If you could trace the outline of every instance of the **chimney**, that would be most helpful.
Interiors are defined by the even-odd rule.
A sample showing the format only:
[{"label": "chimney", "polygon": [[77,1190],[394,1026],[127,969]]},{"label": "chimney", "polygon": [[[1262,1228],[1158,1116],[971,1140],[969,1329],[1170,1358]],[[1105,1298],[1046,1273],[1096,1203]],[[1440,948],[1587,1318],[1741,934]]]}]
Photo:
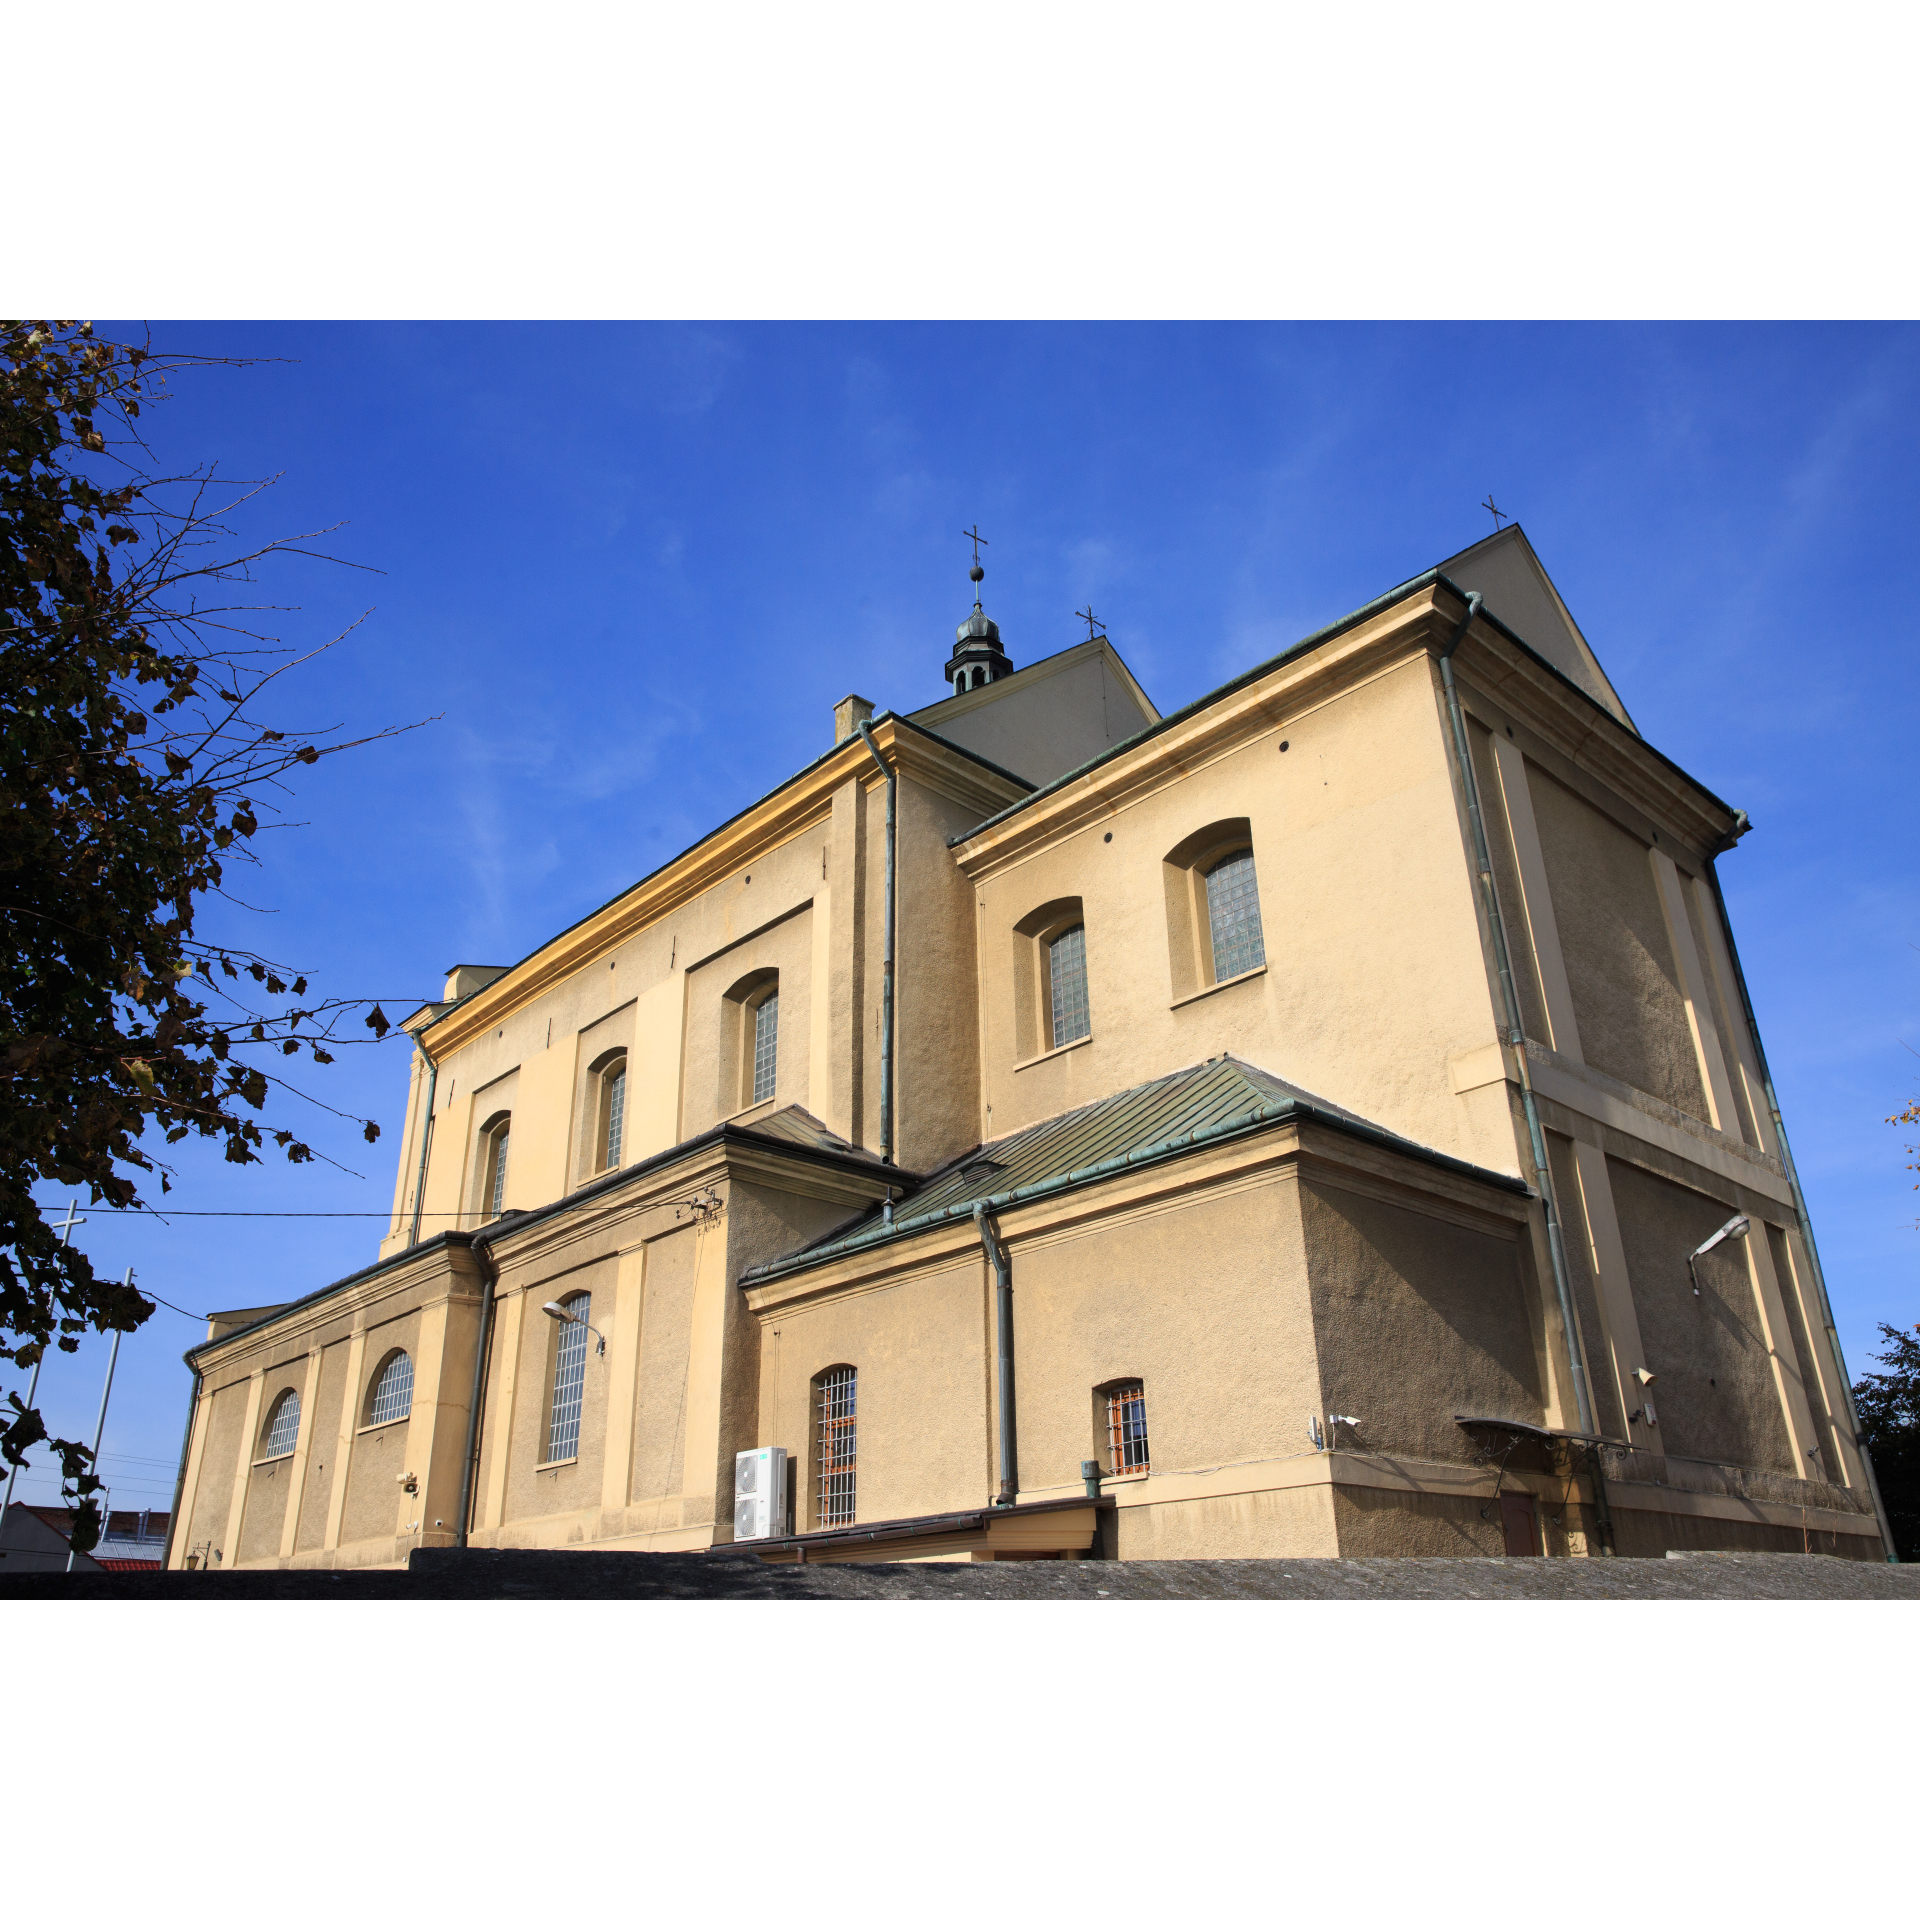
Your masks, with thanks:
[{"label": "chimney", "polygon": [[854,735],[862,723],[870,719],[874,710],[874,702],[856,694],[850,694],[834,707],[836,746]]}]

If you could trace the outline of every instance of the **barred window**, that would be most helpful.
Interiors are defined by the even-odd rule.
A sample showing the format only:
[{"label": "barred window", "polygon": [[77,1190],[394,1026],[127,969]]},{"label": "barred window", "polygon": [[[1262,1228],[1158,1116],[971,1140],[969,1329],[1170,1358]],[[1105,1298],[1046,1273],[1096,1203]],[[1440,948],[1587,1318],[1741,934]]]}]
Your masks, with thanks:
[{"label": "barred window", "polygon": [[776,1085],[778,1010],[778,993],[776,989],[760,1001],[753,1011],[753,1079],[752,1102],[756,1103],[773,1097]]},{"label": "barred window", "polygon": [[1090,1034],[1090,1016],[1086,972],[1085,931],[1083,924],[1067,928],[1055,936],[1049,947],[1049,973],[1053,1047],[1058,1047]]},{"label": "barred window", "polygon": [[605,1147],[602,1170],[616,1170],[621,1164],[626,1084],[626,1065],[623,1059],[607,1071],[603,1078],[603,1102],[605,1117]]},{"label": "barred window", "polygon": [[821,1528],[851,1524],[855,1521],[857,1445],[856,1369],[840,1365],[820,1375],[817,1382],[817,1423],[816,1522]]},{"label": "barred window", "polygon": [[373,1426],[402,1420],[410,1415],[413,1390],[413,1362],[405,1350],[396,1350],[385,1359],[375,1376],[369,1396],[366,1424]]},{"label": "barred window", "polygon": [[1139,1381],[1118,1383],[1107,1390],[1109,1474],[1115,1476],[1147,1473],[1149,1465],[1148,1441],[1143,1386]]},{"label": "barred window", "polygon": [[559,1303],[571,1318],[558,1323],[550,1421],[545,1460],[550,1463],[577,1458],[591,1302],[591,1294],[581,1293],[568,1297]]},{"label": "barred window", "polygon": [[263,1461],[285,1457],[294,1451],[300,1424],[300,1405],[297,1391],[288,1389],[274,1402],[265,1429],[258,1458]]},{"label": "barred window", "polygon": [[1223,981],[1264,964],[1265,956],[1254,860],[1251,848],[1242,848],[1226,856],[1207,872],[1205,879],[1215,979]]},{"label": "barred window", "polygon": [[507,1167],[510,1132],[509,1126],[503,1124],[495,1129],[490,1137],[491,1164],[488,1172],[486,1218],[497,1218],[502,1211]]}]

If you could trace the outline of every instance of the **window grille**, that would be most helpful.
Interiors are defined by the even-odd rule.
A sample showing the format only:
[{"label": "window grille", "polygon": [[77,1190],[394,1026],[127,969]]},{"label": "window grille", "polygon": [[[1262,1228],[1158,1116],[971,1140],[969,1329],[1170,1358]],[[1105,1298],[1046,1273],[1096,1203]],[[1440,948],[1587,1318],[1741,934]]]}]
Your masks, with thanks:
[{"label": "window grille", "polygon": [[1149,1467],[1148,1441],[1143,1386],[1136,1382],[1110,1389],[1107,1393],[1110,1475],[1121,1476],[1145,1473]]},{"label": "window grille", "polygon": [[273,1406],[259,1456],[260,1460],[269,1460],[290,1455],[294,1450],[300,1425],[300,1406],[297,1392],[291,1389],[284,1392]]},{"label": "window grille", "polygon": [[367,1425],[380,1425],[406,1418],[410,1415],[413,1387],[413,1364],[407,1351],[396,1351],[385,1361],[376,1377],[370,1398]]},{"label": "window grille", "polygon": [[604,1078],[604,1097],[606,1105],[606,1144],[604,1164],[605,1170],[617,1169],[621,1163],[626,1075],[624,1062],[611,1070]]},{"label": "window grille", "polygon": [[856,1370],[848,1365],[829,1370],[818,1381],[818,1443],[816,1485],[816,1521],[821,1528],[848,1525],[855,1521],[857,1445]]},{"label": "window grille", "polygon": [[545,1459],[550,1462],[577,1458],[591,1302],[590,1294],[577,1294],[559,1303],[575,1318],[559,1324],[549,1433]]},{"label": "window grille", "polygon": [[508,1155],[510,1129],[504,1126],[496,1130],[493,1139],[493,1164],[489,1186],[488,1219],[499,1217],[502,1207]]},{"label": "window grille", "polygon": [[1217,863],[1205,876],[1215,980],[1225,980],[1265,964],[1264,946],[1253,853],[1243,848]]},{"label": "window grille", "polygon": [[1050,995],[1052,1014],[1052,1044],[1055,1048],[1090,1034],[1090,1014],[1087,990],[1084,925],[1076,925],[1055,936],[1049,947]]},{"label": "window grille", "polygon": [[774,1096],[776,1083],[777,1032],[778,1022],[778,990],[767,995],[754,1009],[753,1104]]}]

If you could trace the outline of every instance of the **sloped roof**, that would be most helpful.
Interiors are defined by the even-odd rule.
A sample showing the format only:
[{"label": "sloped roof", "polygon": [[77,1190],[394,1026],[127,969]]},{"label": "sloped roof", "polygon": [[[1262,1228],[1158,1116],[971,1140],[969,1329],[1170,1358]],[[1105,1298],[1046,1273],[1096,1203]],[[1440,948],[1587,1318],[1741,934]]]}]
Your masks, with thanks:
[{"label": "sloped roof", "polygon": [[829,1149],[882,1164],[870,1150],[854,1145],[833,1131],[804,1108],[790,1103],[759,1120],[747,1123],[743,1130],[807,1147]]},{"label": "sloped roof", "polygon": [[932,1174],[907,1197],[895,1202],[891,1225],[871,1215],[802,1251],[748,1270],[743,1285],[837,1257],[858,1247],[964,1215],[982,1201],[997,1209],[1072,1185],[1085,1183],[1256,1127],[1288,1120],[1313,1120],[1520,1193],[1528,1191],[1525,1181],[1443,1155],[1227,1053],[978,1146]]}]

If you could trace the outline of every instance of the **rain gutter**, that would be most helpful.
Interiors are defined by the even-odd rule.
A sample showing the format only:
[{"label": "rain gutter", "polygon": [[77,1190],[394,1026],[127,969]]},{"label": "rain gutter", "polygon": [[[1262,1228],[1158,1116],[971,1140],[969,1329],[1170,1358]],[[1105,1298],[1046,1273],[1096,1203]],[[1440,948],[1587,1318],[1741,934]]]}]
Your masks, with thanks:
[{"label": "rain gutter", "polygon": [[999,1413],[1000,1489],[995,1505],[1010,1507],[1016,1504],[1018,1492],[1017,1443],[1014,1399],[1012,1287],[1009,1258],[994,1229],[992,1208],[984,1201],[975,1203],[972,1210],[984,1248],[996,1275],[998,1349],[997,1354]]},{"label": "rain gutter", "polygon": [[862,722],[858,731],[886,782],[884,889],[884,933],[882,993],[880,1156],[884,1164],[893,1163],[894,1099],[894,1005],[896,933],[896,843],[897,775],[881,754],[874,740],[872,720]]},{"label": "rain gutter", "polygon": [[437,1090],[437,1063],[425,1047],[417,1031],[411,1031],[411,1036],[421,1056],[426,1059],[429,1068],[428,1083],[423,1113],[420,1157],[416,1177],[416,1192],[408,1243],[410,1249],[418,1245],[424,1199],[424,1186],[434,1122],[434,1106]]}]

